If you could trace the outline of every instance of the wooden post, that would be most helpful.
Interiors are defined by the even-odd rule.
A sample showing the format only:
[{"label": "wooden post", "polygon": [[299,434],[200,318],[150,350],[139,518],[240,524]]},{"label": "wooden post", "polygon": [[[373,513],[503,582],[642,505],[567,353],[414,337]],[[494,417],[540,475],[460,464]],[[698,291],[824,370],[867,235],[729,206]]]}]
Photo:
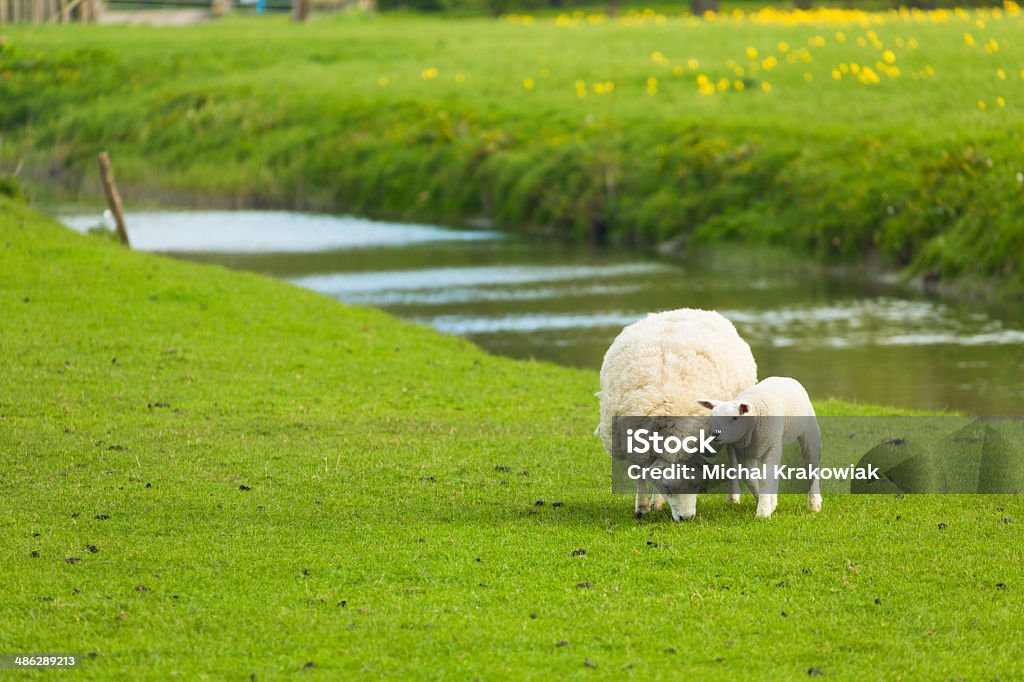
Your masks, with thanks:
[{"label": "wooden post", "polygon": [[7,23],[7,0],[0,0],[0,28]]},{"label": "wooden post", "polygon": [[308,16],[309,10],[309,0],[293,0],[293,5],[292,20],[296,22],[304,22]]},{"label": "wooden post", "polygon": [[115,219],[118,236],[122,244],[130,248],[130,245],[123,215],[122,202],[114,180],[109,154],[106,150],[97,155],[102,180],[108,204]]}]

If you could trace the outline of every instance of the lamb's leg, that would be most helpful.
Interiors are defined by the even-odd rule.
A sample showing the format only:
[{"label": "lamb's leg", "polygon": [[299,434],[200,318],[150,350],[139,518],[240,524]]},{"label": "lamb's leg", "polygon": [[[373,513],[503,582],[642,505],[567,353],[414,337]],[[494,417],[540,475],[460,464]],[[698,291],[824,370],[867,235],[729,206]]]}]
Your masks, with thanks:
[{"label": "lamb's leg", "polygon": [[[729,479],[727,483],[728,493],[726,498],[729,503],[739,504],[741,501],[741,481],[737,478],[735,479]],[[736,471],[738,467],[738,459],[734,446],[728,446],[728,450],[729,470]]]},{"label": "lamb's leg", "polygon": [[652,509],[659,510],[663,508],[667,501],[665,496],[658,493],[654,493],[653,496]]},{"label": "lamb's leg", "polygon": [[816,476],[810,477],[811,473],[820,467],[820,431],[815,418],[809,417],[810,422],[804,433],[799,439],[804,462],[810,478],[810,483],[808,497],[808,508],[815,513],[820,512],[822,505],[822,498],[820,492],[820,480]]},{"label": "lamb's leg", "polygon": [[695,516],[696,510],[697,494],[672,494],[664,496],[671,508],[673,521],[686,521],[690,520]]},{"label": "lamb's leg", "polygon": [[781,443],[772,447],[767,457],[759,460],[765,462],[768,477],[760,487],[762,493],[758,498],[758,503],[755,517],[769,518],[777,507],[777,499],[778,481],[774,474],[774,469],[781,461],[782,450]]},{"label": "lamb's leg", "polygon": [[641,478],[637,480],[637,491],[635,501],[635,517],[639,519],[649,513],[651,506],[651,500],[648,488],[648,482]]}]

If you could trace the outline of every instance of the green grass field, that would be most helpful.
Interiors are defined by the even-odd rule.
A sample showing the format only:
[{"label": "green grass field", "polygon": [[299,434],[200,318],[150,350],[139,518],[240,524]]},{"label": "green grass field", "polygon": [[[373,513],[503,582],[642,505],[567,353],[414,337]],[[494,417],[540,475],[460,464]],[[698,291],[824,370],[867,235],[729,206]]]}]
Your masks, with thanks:
[{"label": "green grass field", "polygon": [[682,238],[692,245],[727,239],[781,244],[827,259],[874,263],[929,277],[979,280],[1005,293],[1024,292],[1024,176],[1021,113],[1024,106],[1024,43],[1015,39],[1024,21],[1016,4],[996,10],[866,13],[827,9],[800,15],[760,10],[703,21],[681,14],[634,13],[612,21],[593,14],[456,20],[419,16],[334,16],[295,26],[280,17],[236,19],[182,28],[74,26],[11,27],[0,60],[0,124],[6,131],[0,158],[55,175],[80,174],[95,188],[95,153],[108,147],[131,197],[209,195],[250,205],[311,207],[457,223],[484,217],[510,229],[543,230],[573,238],[646,245]]},{"label": "green grass field", "polygon": [[[0,198],[0,490],[1,652],[88,653],[83,675],[97,679],[271,679],[284,676],[490,679],[636,678],[795,679],[819,672],[832,679],[1017,679],[1024,666],[1014,647],[1023,606],[1020,575],[1024,502],[1003,496],[827,496],[821,516],[808,514],[802,496],[784,496],[773,520],[757,522],[751,498],[735,509],[717,495],[702,500],[693,523],[632,519],[632,498],[609,493],[609,459],[592,433],[597,417],[597,373],[490,357],[466,342],[261,277],[130,252],[105,240],[75,234],[17,204]],[[830,401],[817,404],[820,414],[879,414],[887,410]]]}]

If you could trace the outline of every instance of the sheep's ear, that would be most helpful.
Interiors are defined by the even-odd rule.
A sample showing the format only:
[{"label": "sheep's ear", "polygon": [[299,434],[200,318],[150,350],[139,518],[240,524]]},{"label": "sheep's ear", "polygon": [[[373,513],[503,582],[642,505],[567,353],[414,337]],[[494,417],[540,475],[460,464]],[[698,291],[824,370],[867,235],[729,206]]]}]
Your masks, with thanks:
[{"label": "sheep's ear", "polygon": [[743,402],[741,402],[738,407],[738,411],[740,415],[744,415],[750,413],[750,404]]},{"label": "sheep's ear", "polygon": [[713,410],[716,405],[717,405],[719,401],[707,399],[701,399],[696,401],[700,405],[704,407],[709,410]]}]

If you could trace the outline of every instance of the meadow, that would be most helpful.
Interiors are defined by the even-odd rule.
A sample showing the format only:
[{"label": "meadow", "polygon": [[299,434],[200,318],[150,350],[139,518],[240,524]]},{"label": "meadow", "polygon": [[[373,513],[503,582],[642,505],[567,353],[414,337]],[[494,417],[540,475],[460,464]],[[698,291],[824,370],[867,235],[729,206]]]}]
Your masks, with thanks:
[{"label": "meadow", "polygon": [[0,161],[45,178],[94,178],[95,153],[107,147],[129,195],[331,210],[459,224],[488,224],[610,244],[697,250],[716,241],[781,244],[829,261],[847,261],[956,285],[1013,294],[1023,291],[1024,222],[1021,108],[1024,104],[1024,46],[1015,38],[1024,22],[1017,4],[1008,1],[1002,9],[867,12],[838,9],[787,12],[739,9],[702,19],[647,10],[611,18],[596,12],[458,19],[403,14],[320,17],[304,26],[278,18],[237,18],[182,28],[78,26],[10,27],[0,58],[0,125],[5,132]]},{"label": "meadow", "polygon": [[[821,675],[837,679],[1016,679],[1024,666],[1013,645],[1020,619],[1023,504],[1018,496],[826,496],[822,514],[809,514],[802,495],[785,496],[770,522],[755,521],[753,499],[736,508],[717,495],[702,499],[695,522],[673,524],[665,514],[635,521],[630,497],[611,494],[609,459],[592,433],[597,417],[597,373],[488,356],[467,342],[262,277],[131,252],[105,239],[75,234],[12,199],[0,198],[0,513],[0,651],[80,654],[86,679],[272,679],[295,673],[318,680],[363,674],[375,678],[676,678],[685,672],[711,679],[790,679]],[[823,400],[815,405],[821,415],[897,414],[895,410]]]}]

